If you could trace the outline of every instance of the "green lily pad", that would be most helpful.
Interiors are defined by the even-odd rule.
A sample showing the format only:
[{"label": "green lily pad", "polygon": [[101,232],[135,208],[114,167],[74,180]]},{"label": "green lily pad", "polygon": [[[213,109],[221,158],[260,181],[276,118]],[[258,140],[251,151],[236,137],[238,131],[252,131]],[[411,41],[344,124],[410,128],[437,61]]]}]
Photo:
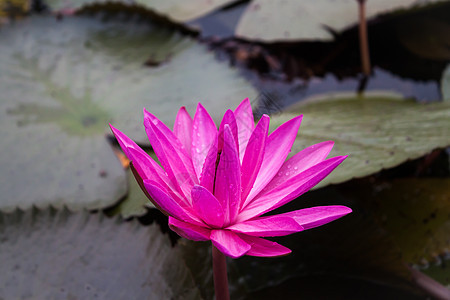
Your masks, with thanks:
[{"label": "green lily pad", "polygon": [[[339,1],[327,0],[304,0],[300,1],[294,0],[275,1],[267,0],[253,0],[242,16],[236,29],[236,34],[238,37],[252,40],[269,42],[295,40],[332,40],[333,36],[330,30],[340,32],[358,23],[358,3],[354,0],[343,0]],[[420,7],[437,2],[443,2],[448,0],[428,0],[424,1],[410,0],[375,0],[377,1],[366,1],[366,15],[368,19],[374,18],[375,16],[396,10]]]},{"label": "green lily pad", "polygon": [[137,217],[142,216],[146,214],[148,208],[155,208],[155,207],[142,191],[140,187],[130,169],[129,168],[127,172],[128,184],[128,193],[126,198],[110,211],[111,214],[114,215],[120,214],[125,219],[132,217]]},{"label": "green lily pad", "polygon": [[0,214],[0,258],[2,262],[0,269],[0,293],[4,299],[186,299],[200,299],[199,292],[195,286],[189,271],[180,256],[179,251],[171,247],[169,238],[161,233],[157,225],[145,227],[136,222],[125,222],[120,219],[110,219],[101,214],[71,213],[66,210],[59,211],[49,210],[40,211],[33,209],[25,212],[17,211],[11,214]]},{"label": "green lily pad", "polygon": [[[132,2],[135,5],[141,5],[146,8],[154,11],[159,14],[166,16],[173,21],[178,22],[186,22],[198,18],[224,6],[237,1],[238,0],[192,0],[188,1],[182,0],[137,0]],[[104,0],[45,0],[46,4],[53,10],[76,10],[87,5],[99,4],[108,2]],[[127,5],[132,4],[129,2],[120,0],[116,2],[122,2]]]},{"label": "green lily pad", "polygon": [[[408,160],[418,158],[437,148],[443,148],[450,145],[450,103],[442,103],[420,104],[414,101],[392,98],[373,97],[361,98],[344,98],[326,96],[300,102],[296,107],[289,109],[290,113],[303,114],[303,119],[297,139],[293,146],[292,153],[296,153],[310,145],[330,139],[336,143],[329,156],[344,155],[349,156],[344,162],[316,187],[321,187],[333,183],[340,183],[355,178],[363,177],[400,164]],[[282,114],[271,119],[271,128],[275,128],[295,115],[292,114]]]},{"label": "green lily pad", "polygon": [[[142,108],[146,107],[168,124],[173,124],[178,108],[183,105],[193,112],[199,100],[219,119],[227,108],[235,106],[245,97],[256,98],[256,90],[225,63],[219,63],[205,47],[170,30],[142,22],[135,22],[119,17],[105,21],[98,17],[77,16],[58,20],[52,17],[31,17],[25,21],[5,26],[0,32],[0,121],[2,127],[0,153],[0,191],[2,195],[0,210],[10,210],[16,207],[26,208],[34,204],[41,207],[51,204],[59,208],[63,203],[73,209],[84,207],[91,209],[111,206],[126,193],[125,173],[103,135],[110,134],[108,121],[139,142],[149,144],[142,125]],[[149,68],[143,64],[150,59],[161,63],[158,67]]]}]

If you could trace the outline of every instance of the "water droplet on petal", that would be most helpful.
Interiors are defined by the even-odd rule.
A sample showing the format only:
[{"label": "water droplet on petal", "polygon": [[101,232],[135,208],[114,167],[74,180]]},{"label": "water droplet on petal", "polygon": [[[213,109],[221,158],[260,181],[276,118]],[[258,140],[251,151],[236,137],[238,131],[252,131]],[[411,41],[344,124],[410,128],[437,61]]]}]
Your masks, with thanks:
[{"label": "water droplet on petal", "polygon": [[287,168],[290,169],[291,167],[291,165],[287,165]]},{"label": "water droplet on petal", "polygon": [[296,166],[295,165],[294,170],[297,170],[299,168]]},{"label": "water droplet on petal", "polygon": [[286,172],[285,175],[288,176],[289,174],[289,172]]}]

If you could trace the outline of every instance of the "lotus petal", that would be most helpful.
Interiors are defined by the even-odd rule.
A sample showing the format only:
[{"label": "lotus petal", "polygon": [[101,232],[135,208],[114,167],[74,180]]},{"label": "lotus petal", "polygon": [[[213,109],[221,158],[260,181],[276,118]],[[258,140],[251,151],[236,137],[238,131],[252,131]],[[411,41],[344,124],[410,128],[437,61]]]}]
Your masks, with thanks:
[{"label": "lotus petal", "polygon": [[267,115],[263,115],[251,136],[248,143],[242,164],[242,200],[241,207],[245,205],[245,200],[253,187],[258,174],[260,170],[262,164],[265,151],[266,143],[266,139],[268,134],[269,124],[270,119]]},{"label": "lotus petal", "polygon": [[338,205],[332,206],[321,206],[302,209],[278,215],[276,216],[281,216],[292,217],[298,224],[302,226],[306,229],[309,229],[320,226],[335,220],[348,214],[353,210],[347,207]]},{"label": "lotus petal", "polygon": [[289,153],[297,135],[298,130],[301,124],[302,116],[298,116],[285,123],[275,130],[268,138],[266,145],[265,153],[262,164],[253,188],[250,192],[246,200],[249,201],[253,199],[272,179],[276,175]]},{"label": "lotus petal", "polygon": [[247,145],[249,139],[254,129],[254,119],[250,101],[246,97],[235,110],[234,113],[236,121],[238,128],[238,137],[240,156],[241,164],[242,162]]},{"label": "lotus petal", "polygon": [[233,258],[237,258],[244,255],[248,251],[252,248],[247,242],[242,239],[236,234],[230,231],[226,230],[212,230],[210,237],[213,244],[217,249],[226,255]]},{"label": "lotus petal", "polygon": [[224,210],[221,204],[212,193],[202,186],[197,185],[192,189],[192,193],[193,207],[194,209],[202,220],[209,225],[215,228],[220,228],[224,226],[225,215]]},{"label": "lotus petal", "polygon": [[188,155],[191,155],[192,135],[192,131],[193,121],[189,114],[184,106],[179,110],[175,120],[173,132],[185,149]]},{"label": "lotus petal", "polygon": [[238,153],[236,148],[236,144],[230,127],[227,123],[224,127],[224,139],[223,150],[220,156],[217,168],[216,175],[214,194],[221,204],[225,212],[225,224],[230,224],[234,219],[239,211],[239,207],[241,194],[241,171]]},{"label": "lotus petal", "polygon": [[252,201],[245,207],[241,211],[238,217],[238,221],[243,221],[263,214],[279,207],[298,197],[313,187],[335,169],[347,156],[340,156],[331,158],[318,164],[299,174],[272,190],[263,193]]},{"label": "lotus petal", "polygon": [[192,160],[197,177],[200,178],[205,160],[211,147],[213,147],[215,142],[213,141],[217,140],[217,129],[215,124],[211,117],[204,107],[199,103],[194,117],[193,123],[192,144],[191,148]]},{"label": "lotus petal", "polygon": [[263,257],[268,257],[281,256],[289,254],[292,252],[290,249],[279,244],[268,240],[256,237],[248,236],[241,235],[241,238],[249,244],[251,245],[251,249],[245,255]]},{"label": "lotus petal", "polygon": [[301,231],[304,229],[293,217],[282,215],[277,215],[273,216],[263,217],[256,219],[250,220],[238,223],[226,228],[235,232],[242,233],[247,235],[254,236],[268,237],[273,236],[282,236],[287,235]]},{"label": "lotus petal", "polygon": [[181,236],[188,239],[196,241],[206,241],[210,239],[211,230],[207,228],[199,226],[186,222],[184,222],[172,217],[169,217],[169,227],[175,232]]}]

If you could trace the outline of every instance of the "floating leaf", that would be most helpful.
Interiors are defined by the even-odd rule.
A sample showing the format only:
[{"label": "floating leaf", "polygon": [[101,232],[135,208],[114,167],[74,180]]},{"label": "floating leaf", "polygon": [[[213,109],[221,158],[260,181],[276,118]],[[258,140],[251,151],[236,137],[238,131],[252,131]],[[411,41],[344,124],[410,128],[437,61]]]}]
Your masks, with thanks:
[{"label": "floating leaf", "polygon": [[[141,122],[142,108],[146,107],[168,124],[173,123],[178,108],[184,105],[193,112],[199,100],[219,118],[225,109],[237,104],[245,97],[255,98],[256,91],[224,63],[219,63],[205,47],[172,31],[143,22],[133,22],[123,17],[106,21],[81,16],[65,18],[59,21],[50,17],[32,17],[23,22],[4,27],[0,32],[0,122],[2,128],[0,154],[1,194],[0,209],[10,210],[17,206],[25,208],[34,204],[42,207],[49,204],[60,206],[64,203],[73,209],[82,207],[97,208],[110,206],[125,195],[126,184],[125,173],[104,137],[105,133],[109,134],[108,122],[112,123],[135,140],[149,144]],[[150,58],[161,63],[158,67],[150,68],[143,65]]]},{"label": "floating leaf", "polygon": [[[177,243],[176,247],[180,252],[188,268],[191,270],[193,278],[197,286],[200,290],[204,299],[214,299],[214,288],[212,264],[211,243],[209,242],[203,242],[193,241],[182,238],[180,238]],[[233,289],[231,285],[229,289]]]},{"label": "floating leaf", "polygon": [[[384,286],[390,286],[384,290],[394,292],[403,289],[405,294],[413,294],[417,292],[410,279],[410,272],[402,260],[400,253],[391,239],[377,224],[372,214],[359,204],[348,198],[336,186],[330,186],[322,189],[310,192],[291,202],[276,213],[314,206],[343,204],[352,208],[353,212],[345,217],[324,226],[304,231],[290,236],[273,238],[273,240],[291,249],[292,253],[286,256],[269,259],[264,259],[246,256],[237,260],[231,261],[230,269],[237,268],[241,276],[237,282],[248,287],[249,291],[254,292],[264,288],[267,292],[271,286],[276,290],[281,291],[276,287],[287,280],[293,279],[294,284],[285,289],[286,297],[296,290],[310,291],[311,286],[318,286],[323,280],[338,279],[357,289],[362,285],[372,288]],[[317,294],[317,299],[330,299],[325,291]],[[316,299],[316,297],[308,297],[304,295],[306,299]],[[264,295],[259,292],[255,295]]]},{"label": "floating leaf", "polygon": [[[302,125],[292,151],[295,153],[308,146],[322,141],[331,140],[336,142],[330,156],[341,155],[350,155],[347,159],[321,183],[317,187],[324,186],[331,183],[339,183],[354,178],[364,177],[382,170],[396,166],[410,159],[418,158],[437,148],[443,148],[450,145],[450,103],[419,104],[413,101],[391,98],[370,97],[366,98],[345,98],[325,96],[303,101],[289,111],[304,115]],[[283,114],[272,119],[271,126],[276,127],[294,116],[289,114]]]},{"label": "floating leaf", "polygon": [[368,190],[364,194],[374,207],[372,209],[378,217],[382,226],[389,234],[402,251],[402,256],[408,263],[420,264],[440,262],[450,247],[450,178],[407,178],[377,184]]},{"label": "floating leaf", "polygon": [[[186,22],[195,19],[215,10],[228,4],[235,2],[236,0],[192,0],[188,1],[182,0],[137,0],[132,2],[132,4],[142,5],[144,7],[152,10],[159,14],[163,15],[176,22]],[[83,6],[108,2],[104,0],[46,0],[47,5],[53,10],[77,10]],[[118,0],[125,4],[131,4],[130,2]]]},{"label": "floating leaf", "polygon": [[[300,1],[294,0],[275,1],[267,0],[253,0],[241,18],[236,30],[236,35],[241,38],[269,42],[292,40],[333,40],[332,31],[340,32],[354,25],[358,22],[358,3],[354,0],[343,0],[339,1],[327,0],[304,0]],[[402,9],[421,7],[427,4],[448,1],[446,0],[427,0],[423,1],[413,0],[375,0],[377,1],[366,1],[366,15],[368,19],[372,18],[380,14]]]},{"label": "floating leaf", "polygon": [[363,299],[367,300],[390,299],[398,299],[419,300],[428,299],[427,296],[419,292],[411,292],[404,289],[375,281],[366,280],[359,278],[338,276],[334,275],[316,275],[293,278],[289,279],[278,285],[253,292],[246,297],[247,300],[268,300],[280,298],[285,299],[309,299],[319,300],[334,299],[357,300]]},{"label": "floating leaf", "polygon": [[450,35],[448,34],[450,31],[450,23],[441,20],[437,20],[427,17],[417,17],[413,18],[409,18],[400,22],[396,23],[396,29],[398,38],[402,45],[414,54],[427,59],[447,61],[450,60]]},{"label": "floating leaf", "polygon": [[0,269],[0,294],[6,299],[137,299],[199,299],[198,289],[194,286],[192,278],[178,251],[171,247],[169,239],[161,233],[157,225],[145,227],[136,222],[124,222],[119,219],[110,219],[100,214],[76,213],[49,210],[41,211],[32,209],[24,213],[17,211],[11,214],[0,214],[0,258],[2,262]]},{"label": "floating leaf", "polygon": [[147,212],[147,208],[155,208],[155,207],[142,191],[140,187],[130,169],[129,168],[127,172],[128,184],[128,193],[125,199],[115,207],[112,209],[111,214],[115,215],[120,214],[124,219],[137,216],[143,216]]}]

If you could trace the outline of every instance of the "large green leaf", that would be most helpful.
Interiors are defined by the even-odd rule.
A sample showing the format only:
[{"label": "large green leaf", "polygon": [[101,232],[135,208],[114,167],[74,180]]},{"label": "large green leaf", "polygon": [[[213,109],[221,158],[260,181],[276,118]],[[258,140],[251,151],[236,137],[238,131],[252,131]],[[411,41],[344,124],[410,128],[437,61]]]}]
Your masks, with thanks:
[{"label": "large green leaf", "polygon": [[[302,125],[291,153],[295,153],[310,145],[327,140],[333,140],[335,144],[330,156],[341,155],[350,156],[317,187],[333,183],[339,183],[354,178],[363,177],[378,172],[383,169],[394,167],[408,160],[420,157],[430,152],[434,149],[450,146],[450,103],[419,104],[414,101],[400,99],[375,97],[357,98],[343,98],[330,96],[320,99],[314,99],[301,102],[289,111],[304,115]],[[273,117],[270,125],[274,128],[294,116],[292,113]]]},{"label": "large green leaf", "polygon": [[171,247],[168,237],[162,234],[156,224],[145,228],[136,221],[124,222],[120,219],[110,219],[100,214],[70,213],[66,210],[56,212],[52,210],[39,211],[34,209],[24,212],[16,211],[11,214],[0,214],[0,258],[2,262],[0,269],[0,296],[5,299],[200,299],[200,294],[194,284],[189,270],[181,259],[179,251]]},{"label": "large green leaf", "polygon": [[[193,112],[199,100],[219,119],[227,108],[235,106],[245,97],[255,98],[256,91],[224,63],[219,63],[205,47],[170,30],[125,18],[103,21],[99,18],[77,17],[65,18],[59,21],[51,17],[32,17],[23,22],[4,27],[0,32],[0,111],[1,140],[0,153],[1,194],[0,209],[12,209],[18,206],[25,208],[33,204],[41,206],[66,204],[71,208],[87,207],[94,208],[110,206],[124,195],[126,186],[125,174],[104,137],[105,133],[110,133],[107,125],[109,121],[139,142],[149,143],[142,125],[142,110],[144,106],[168,124],[172,124],[179,107],[183,105]],[[151,68],[143,65],[149,58],[154,62],[162,62],[158,67]]]},{"label": "large green leaf", "polygon": [[[132,2],[135,5],[140,5],[157,13],[163,15],[176,22],[186,22],[195,19],[215,10],[228,4],[235,2],[236,0],[191,0],[187,1],[183,0],[137,0]],[[104,0],[47,0],[45,1],[52,10],[75,10],[83,7],[81,6],[104,3],[108,2]],[[117,2],[129,5],[130,2],[118,0]]]},{"label": "large green leaf", "polygon": [[[292,40],[332,40],[333,36],[329,30],[340,32],[358,23],[358,5],[356,0],[343,0],[339,1],[327,0],[304,0],[300,1],[294,0],[275,1],[267,0],[253,0],[241,18],[236,30],[236,35],[239,37],[253,40],[270,42]],[[368,19],[372,18],[380,14],[390,12],[396,10],[416,7],[438,2],[448,1],[446,0],[428,0],[424,1],[412,0],[374,0],[370,1],[366,1],[367,10],[366,15]]]}]

